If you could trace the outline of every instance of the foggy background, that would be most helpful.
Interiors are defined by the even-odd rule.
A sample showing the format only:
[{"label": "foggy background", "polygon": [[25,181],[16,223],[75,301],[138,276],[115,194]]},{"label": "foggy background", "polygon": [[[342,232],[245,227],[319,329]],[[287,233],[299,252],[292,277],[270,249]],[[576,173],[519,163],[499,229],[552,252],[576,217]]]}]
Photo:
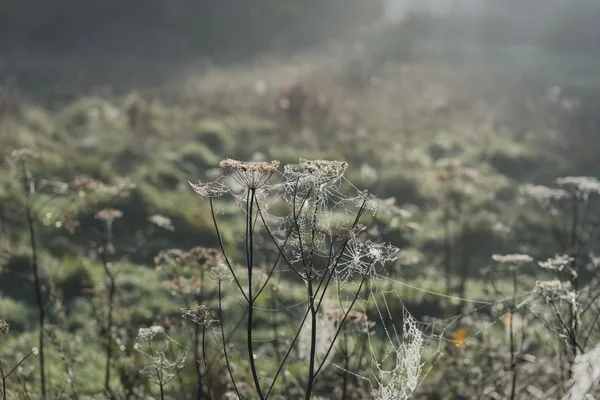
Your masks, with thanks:
[{"label": "foggy background", "polygon": [[[170,326],[179,340],[198,349],[198,329],[181,320],[182,301],[216,303],[214,290],[203,297],[192,291],[177,297],[164,285],[178,283],[155,264],[157,253],[169,249],[190,250],[196,246],[219,247],[209,209],[188,184],[211,181],[223,174],[219,160],[280,160],[282,166],[303,158],[347,161],[347,178],[357,187],[381,198],[381,214],[367,216],[364,237],[400,247],[398,259],[386,273],[398,285],[389,290],[391,311],[373,325],[373,339],[386,346],[385,334],[410,312],[428,333],[421,353],[426,377],[414,396],[419,399],[509,399],[511,383],[519,394],[511,399],[554,399],[569,389],[569,370],[578,351],[557,324],[543,324],[540,315],[551,321],[555,314],[536,302],[538,314],[517,307],[537,293],[536,281],[550,279],[581,283],[578,299],[591,299],[587,319],[588,349],[599,342],[600,263],[598,255],[600,167],[600,0],[0,0],[0,160],[7,160],[19,149],[35,152],[27,174],[6,161],[0,176],[0,317],[12,326],[9,337],[0,347],[0,359],[18,362],[12,349],[32,348],[39,324],[31,277],[29,223],[38,229],[41,279],[48,320],[71,348],[72,359],[54,341],[49,346],[52,382],[71,382],[71,387],[55,385],[56,397],[102,394],[105,334],[106,286],[98,211],[115,208],[119,217],[110,223],[116,279],[115,321],[120,341],[114,360],[113,387],[137,400],[157,390],[139,375],[139,360],[132,349],[140,326]],[[326,368],[316,391],[325,398],[338,399],[341,381],[348,400],[363,400],[373,393],[368,384],[377,364],[356,361],[357,376]],[[268,337],[280,327],[295,326],[306,289],[302,282],[282,276],[285,290],[268,294],[290,307],[277,323],[266,317],[257,327],[257,337]],[[524,199],[524,188],[553,201],[558,177],[583,176],[577,197],[586,207],[566,209],[534,207]],[[225,195],[217,210],[230,257],[241,259],[244,230],[236,202]],[[202,377],[190,357],[177,381],[166,389],[172,398],[190,399]],[[559,253],[572,255],[579,270],[574,279],[561,269],[542,270],[537,263]],[[532,261],[517,272],[493,261],[492,254],[530,254]],[[523,357],[508,347],[507,330],[514,313],[518,317]],[[38,371],[34,365],[22,379],[37,399]],[[301,398],[291,380],[276,389],[283,398]],[[306,361],[294,353],[291,357],[297,376],[305,376]],[[226,392],[225,374],[213,375],[216,394]],[[26,201],[29,178],[45,189]],[[576,255],[577,238],[560,236],[579,229],[585,244]],[[247,375],[247,360],[240,351],[231,357]],[[260,345],[267,355],[282,350],[267,339]],[[203,280],[196,267],[183,271],[194,283]],[[241,313],[240,303],[228,303],[226,313]],[[379,312],[370,303],[363,311],[375,320]],[[231,339],[243,344],[243,331],[234,331]],[[80,379],[65,375],[73,367]],[[25,209],[33,203],[31,223]],[[338,363],[350,361],[336,353]]]},{"label": "foggy background", "polygon": [[531,73],[553,73],[553,69],[565,69],[562,57],[574,58],[571,73],[576,74],[587,68],[583,65],[600,51],[600,29],[596,23],[600,14],[600,5],[592,0],[537,0],[515,1],[489,0],[449,0],[425,1],[375,0],[368,2],[356,0],[303,1],[227,1],[177,0],[168,2],[159,0],[98,1],[82,0],[3,0],[0,6],[0,62],[5,76],[26,76],[28,70],[42,70],[41,75],[53,75],[48,71],[68,69],[78,71],[90,80],[97,79],[108,68],[123,69],[122,74],[133,71],[136,62],[144,65],[144,71],[135,71],[157,79],[172,74],[183,65],[195,62],[226,64],[244,62],[269,55],[288,55],[334,42],[366,42],[369,47],[378,46],[382,57],[407,58],[407,46],[420,57],[442,57],[444,61],[465,58],[472,62],[490,62],[494,68],[510,68]]}]

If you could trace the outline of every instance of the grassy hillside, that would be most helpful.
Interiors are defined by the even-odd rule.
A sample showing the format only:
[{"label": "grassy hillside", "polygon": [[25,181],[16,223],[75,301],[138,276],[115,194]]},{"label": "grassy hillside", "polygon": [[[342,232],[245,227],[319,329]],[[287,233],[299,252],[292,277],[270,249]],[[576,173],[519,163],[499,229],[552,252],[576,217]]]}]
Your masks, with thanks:
[{"label": "grassy hillside", "polygon": [[[366,398],[383,385],[382,375],[368,354],[385,355],[393,325],[401,336],[411,313],[424,341],[421,353],[422,369],[415,396],[422,398],[509,398],[513,372],[505,332],[513,315],[518,316],[522,359],[519,365],[518,398],[550,398],[569,386],[556,387],[564,373],[551,361],[563,358],[551,330],[545,331],[539,317],[553,316],[536,302],[534,281],[552,276],[531,262],[513,281],[512,269],[498,269],[492,254],[525,253],[540,261],[562,251],[555,243],[548,214],[522,204],[520,190],[524,184],[549,184],[564,175],[597,175],[593,142],[580,145],[588,131],[565,131],[584,115],[577,96],[557,90],[551,80],[529,84],[491,68],[463,68],[423,61],[379,64],[312,56],[289,62],[268,62],[182,74],[168,85],[124,92],[69,88],[63,93],[45,89],[37,98],[14,87],[0,87],[0,158],[5,161],[0,184],[0,318],[10,324],[10,333],[0,335],[0,361],[13,366],[38,342],[39,303],[45,307],[47,398],[103,398],[106,337],[113,352],[111,383],[113,398],[157,398],[160,389],[143,375],[145,355],[134,350],[139,327],[162,326],[171,338],[164,343],[186,345],[189,357],[165,389],[165,398],[198,398],[198,375],[202,382],[200,390],[217,398],[233,393],[220,347],[220,323],[207,328],[206,337],[210,361],[209,370],[193,361],[202,329],[180,316],[198,300],[216,314],[220,302],[217,284],[204,264],[155,263],[156,256],[167,249],[219,248],[209,204],[198,197],[187,182],[211,181],[224,174],[218,162],[225,158],[250,161],[279,160],[282,165],[296,163],[300,158],[347,161],[346,177],[353,185],[340,190],[343,195],[366,189],[382,200],[378,214],[364,214],[365,238],[391,243],[400,249],[396,260],[376,279],[363,287],[355,307],[375,322],[369,335],[344,330],[340,342],[313,388],[314,398]],[[262,380],[272,376],[305,310],[306,284],[289,272],[276,276],[258,302],[254,338]],[[232,345],[229,355],[244,398],[255,398],[245,347],[244,303],[231,282],[224,290],[222,320]],[[243,285],[249,284],[244,271],[244,198],[223,197],[217,207],[221,237]],[[273,393],[280,398],[302,398],[307,356],[295,349]],[[39,360],[32,355],[10,378],[9,398],[39,398]],[[35,227],[41,297],[37,299],[31,266],[30,226]],[[261,262],[267,262],[274,249],[265,230],[257,239]],[[339,293],[358,289],[356,282],[330,292],[330,303],[345,302]],[[97,211],[118,209],[123,215],[105,226]],[[594,271],[581,272],[583,282],[592,282]],[[113,320],[110,332],[105,331],[109,311]],[[346,204],[339,214],[350,213],[355,207]],[[111,276],[115,278],[114,297],[110,298]],[[269,211],[276,215],[281,205],[274,203]]]}]

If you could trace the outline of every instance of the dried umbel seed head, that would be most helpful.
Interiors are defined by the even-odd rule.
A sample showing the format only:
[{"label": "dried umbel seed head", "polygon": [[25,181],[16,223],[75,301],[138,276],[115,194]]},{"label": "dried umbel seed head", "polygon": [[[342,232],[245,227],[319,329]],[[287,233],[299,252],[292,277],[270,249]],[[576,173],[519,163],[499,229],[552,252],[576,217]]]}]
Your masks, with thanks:
[{"label": "dried umbel seed head", "polygon": [[355,224],[354,221],[350,221],[332,218],[327,218],[318,221],[317,226],[318,231],[329,236],[333,239],[349,239],[354,237],[365,229],[365,226],[361,224]]},{"label": "dried umbel seed head", "polygon": [[286,165],[284,171],[284,175],[288,181],[289,189],[299,188],[304,190],[317,189],[337,183],[343,177],[348,165],[346,162],[325,160],[312,160],[300,159],[299,164],[294,164]]},{"label": "dried umbel seed head", "polygon": [[221,263],[221,264],[213,266],[211,269],[212,274],[215,280],[220,281],[229,281],[233,279],[233,275],[228,267],[225,263]]},{"label": "dried umbel seed head", "polygon": [[190,267],[194,268],[199,267],[206,267],[211,268],[221,264],[224,260],[223,255],[217,250],[212,248],[196,247],[187,252],[185,252],[179,249],[172,249],[161,251],[154,259],[155,265],[158,267]]},{"label": "dried umbel seed head", "polygon": [[594,177],[584,176],[569,176],[556,179],[556,184],[561,187],[565,189],[574,191],[582,194],[587,195],[591,193],[600,193],[600,181]]},{"label": "dried umbel seed head", "polygon": [[171,219],[167,217],[162,215],[157,214],[149,217],[148,216],[148,221],[153,224],[160,228],[170,231],[174,231],[175,229],[174,227]]},{"label": "dried umbel seed head", "polygon": [[191,308],[182,308],[182,317],[190,320],[194,322],[199,325],[204,325],[202,326],[209,327],[213,323],[217,323],[218,321],[208,309],[206,306],[195,303]]},{"label": "dried umbel seed head", "polygon": [[154,257],[154,261],[156,266],[160,268],[170,266],[182,266],[184,263],[184,254],[185,254],[182,250],[178,249],[168,249],[170,250],[165,250],[158,253],[158,255]]},{"label": "dried umbel seed head", "polygon": [[12,151],[8,157],[8,161],[13,162],[18,162],[37,159],[39,156],[39,154],[33,150],[26,148],[20,148],[22,149],[17,149]]},{"label": "dried umbel seed head", "polygon": [[103,187],[103,184],[100,182],[88,177],[78,177],[68,184],[68,188],[73,191],[79,192],[88,193],[94,192]]},{"label": "dried umbel seed head", "polygon": [[122,218],[124,213],[119,210],[107,208],[99,211],[95,214],[95,219],[103,221],[109,223],[113,222],[116,219]]},{"label": "dried umbel seed head", "polygon": [[188,266],[202,266],[213,267],[222,263],[224,259],[220,251],[216,249],[212,248],[199,247],[195,247],[188,252],[184,254],[184,260]]},{"label": "dried umbel seed head", "polygon": [[550,202],[555,201],[566,198],[568,196],[568,192],[562,189],[552,188],[546,186],[540,185],[525,184],[519,188],[519,194],[524,197],[530,199],[534,200],[542,204],[546,204]]},{"label": "dried umbel seed head", "polygon": [[524,265],[533,262],[533,258],[531,256],[523,254],[514,254],[500,255],[496,254],[492,256],[493,260],[501,264],[508,264],[512,266]]},{"label": "dried umbel seed head", "polygon": [[9,325],[4,319],[0,319],[0,336],[4,335],[9,333],[10,326]]},{"label": "dried umbel seed head", "polygon": [[152,326],[148,328],[140,328],[138,332],[137,338],[138,342],[143,341],[147,341],[151,340],[156,336],[164,333],[164,328],[161,326]]},{"label": "dried umbel seed head", "polygon": [[536,281],[535,290],[538,293],[544,296],[551,296],[555,294],[560,291],[563,287],[562,282],[558,280],[553,280],[551,281]]},{"label": "dried umbel seed head", "polygon": [[196,193],[198,193],[202,198],[209,199],[219,198],[229,191],[227,187],[221,183],[217,181],[213,181],[211,182],[205,182],[207,183],[198,182],[198,184],[194,184],[190,182],[188,182]]},{"label": "dried umbel seed head", "polygon": [[574,258],[568,255],[556,255],[553,257],[546,260],[547,261],[538,262],[538,265],[542,268],[554,271],[562,272],[565,268],[568,269],[574,260]]},{"label": "dried umbel seed head", "polygon": [[279,161],[263,162],[247,162],[229,159],[225,159],[220,162],[219,166],[224,169],[226,169],[236,182],[248,189],[259,189],[265,185],[274,173],[276,173],[280,164]]}]

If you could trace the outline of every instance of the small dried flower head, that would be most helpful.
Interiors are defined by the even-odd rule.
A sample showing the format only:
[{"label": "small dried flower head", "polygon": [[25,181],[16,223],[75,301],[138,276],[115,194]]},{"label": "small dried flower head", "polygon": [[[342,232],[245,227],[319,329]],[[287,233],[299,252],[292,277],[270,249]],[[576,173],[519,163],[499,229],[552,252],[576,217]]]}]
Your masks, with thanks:
[{"label": "small dried flower head", "polygon": [[198,184],[194,184],[190,182],[188,182],[196,193],[200,195],[202,198],[209,199],[219,198],[229,191],[227,187],[221,183],[217,181],[213,181],[211,182],[205,182],[207,183],[198,182]]},{"label": "small dried flower head", "polygon": [[348,165],[346,162],[325,160],[307,160],[301,158],[298,164],[290,164],[285,166],[284,171],[284,175],[287,179],[288,190],[294,190],[298,189],[304,191],[315,189],[319,189],[336,183],[343,177]]},{"label": "small dried flower head", "polygon": [[33,150],[26,148],[20,148],[22,149],[17,149],[12,151],[8,157],[8,161],[13,162],[21,162],[23,161],[37,159],[39,156],[39,154]]},{"label": "small dried flower head", "polygon": [[523,254],[514,254],[500,255],[496,254],[492,256],[493,260],[501,264],[509,264],[512,266],[522,265],[530,263],[534,260],[531,256]]},{"label": "small dried flower head", "polygon": [[571,264],[574,260],[574,258],[568,255],[555,255],[555,256],[546,260],[547,261],[537,262],[540,267],[548,270],[561,272],[566,269],[567,269],[569,273],[576,277],[577,275],[577,271],[571,267]]},{"label": "small dried flower head", "polygon": [[214,278],[218,281],[229,281],[233,279],[233,276],[228,266],[224,263],[220,263],[220,264],[213,266],[211,269],[212,274]]},{"label": "small dried flower head", "polygon": [[544,296],[551,296],[555,294],[561,290],[563,286],[561,281],[557,280],[552,280],[550,281],[536,281],[535,290],[538,293]]},{"label": "small dried flower head", "polygon": [[355,224],[354,221],[329,217],[331,218],[323,218],[318,220],[316,230],[329,236],[333,239],[347,239],[355,237],[359,233],[365,230],[365,226],[361,224]]},{"label": "small dried flower head", "polygon": [[202,326],[209,327],[213,323],[219,322],[208,309],[206,306],[195,303],[192,307],[188,308],[182,308],[182,317],[190,320],[194,322],[199,325],[204,325]]},{"label": "small dried flower head", "polygon": [[39,349],[37,347],[33,347],[31,351],[33,354],[34,355],[38,355],[39,353]]},{"label": "small dried flower head", "polygon": [[138,332],[137,338],[138,342],[143,341],[147,341],[152,340],[155,336],[159,334],[164,333],[164,328],[161,326],[152,326],[148,328],[140,328]]},{"label": "small dried flower head", "polygon": [[89,177],[78,177],[68,184],[68,189],[84,194],[94,192],[103,187],[102,183],[93,179]]},{"label": "small dried flower head", "polygon": [[6,334],[8,334],[10,327],[8,323],[3,319],[0,319],[0,336]]},{"label": "small dried flower head", "polygon": [[546,186],[540,185],[535,185],[527,184],[519,187],[519,192],[521,196],[526,197],[538,201],[539,203],[546,204],[552,201],[563,199],[568,196],[568,192],[562,189],[552,188]]},{"label": "small dried flower head", "polygon": [[187,348],[170,337],[165,331],[164,327],[156,325],[148,328],[142,328],[139,330],[134,349],[145,357],[149,362],[139,373],[151,381],[159,385],[163,386],[176,377],[184,365],[187,355]]},{"label": "small dried flower head", "polygon": [[148,216],[148,221],[153,224],[159,227],[160,228],[170,231],[174,231],[175,229],[174,227],[171,219],[165,216],[158,214],[157,214],[149,217]]},{"label": "small dried flower head", "polygon": [[584,176],[568,176],[559,178],[555,181],[557,185],[568,190],[574,191],[586,196],[592,193],[600,193],[600,181],[594,177]]},{"label": "small dried flower head", "polygon": [[198,268],[200,267],[211,268],[222,263],[224,259],[220,251],[212,248],[196,247],[187,252],[185,252],[179,249],[170,249],[159,252],[154,258],[155,265],[160,268],[169,267],[175,267]]},{"label": "small dried flower head", "polygon": [[264,186],[278,169],[279,165],[279,161],[263,162],[265,161],[255,162],[247,162],[229,159],[225,159],[220,162],[219,166],[222,168],[227,170],[236,182],[248,189],[258,189]]},{"label": "small dried flower head", "polygon": [[223,259],[222,253],[218,250],[213,248],[198,247],[194,247],[188,252],[184,254],[184,259],[187,265],[192,266],[196,266],[201,267],[203,266],[211,268],[222,263]]},{"label": "small dried flower head", "polygon": [[184,254],[185,254],[182,250],[178,249],[170,249],[159,252],[157,256],[154,257],[154,262],[157,267],[161,268],[169,266],[171,267],[176,266],[183,266],[184,262]]},{"label": "small dried flower head", "polygon": [[123,216],[123,212],[119,210],[107,208],[108,209],[103,209],[99,211],[95,214],[95,219],[103,221],[107,223],[111,223],[116,219],[122,218]]}]

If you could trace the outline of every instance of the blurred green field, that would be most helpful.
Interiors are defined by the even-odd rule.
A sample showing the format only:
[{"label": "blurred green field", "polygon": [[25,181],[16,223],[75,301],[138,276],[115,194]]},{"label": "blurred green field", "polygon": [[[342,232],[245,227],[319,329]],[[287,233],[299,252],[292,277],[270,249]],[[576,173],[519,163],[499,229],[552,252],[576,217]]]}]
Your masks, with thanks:
[{"label": "blurred green field", "polygon": [[[188,182],[206,181],[222,175],[217,163],[224,158],[244,160],[279,160],[283,164],[297,162],[299,158],[343,160],[349,163],[347,178],[359,189],[368,190],[383,199],[396,199],[378,216],[365,218],[371,236],[399,247],[403,257],[390,268],[390,322],[401,320],[405,309],[415,316],[428,336],[423,356],[424,379],[417,392],[417,398],[475,398],[475,388],[452,386],[461,379],[460,367],[487,352],[485,346],[504,346],[506,304],[499,292],[511,297],[511,276],[489,279],[492,254],[527,253],[539,261],[556,253],[546,214],[529,212],[518,203],[518,188],[525,183],[547,184],[564,175],[598,175],[600,142],[590,130],[565,130],[589,114],[600,82],[600,59],[590,56],[558,56],[528,47],[453,47],[451,60],[433,44],[424,43],[411,60],[375,64],[359,56],[330,57],[308,52],[288,61],[273,59],[229,67],[188,68],[166,84],[118,89],[92,87],[43,83],[37,97],[34,84],[0,86],[0,159],[8,159],[12,151],[24,147],[38,154],[29,166],[38,188],[89,177],[117,190],[106,193],[69,192],[36,195],[34,213],[40,244],[40,262],[49,327],[49,378],[55,398],[101,398],[104,356],[99,334],[104,316],[102,284],[105,278],[98,250],[103,233],[94,213],[109,206],[124,213],[113,225],[115,253],[111,260],[117,283],[116,330],[111,334],[118,350],[113,386],[139,385],[144,391],[126,398],[152,398],[158,391],[138,375],[141,360],[132,350],[137,329],[163,323],[178,341],[189,344],[194,327],[181,319],[181,308],[189,305],[164,286],[165,271],[154,267],[154,257],[163,249],[219,246],[208,206],[190,188]],[[37,317],[29,267],[30,246],[23,206],[25,201],[14,166],[5,162],[0,179],[0,317],[11,323],[10,335],[1,338],[0,359],[13,362],[36,343]],[[265,370],[275,369],[271,334],[281,326],[282,339],[289,340],[291,323],[299,321],[304,310],[296,304],[306,290],[302,283],[284,278],[277,284],[283,288],[259,306],[267,308],[275,301],[288,311],[276,324],[265,311],[258,317],[255,340],[265,342],[260,351]],[[235,247],[243,241],[244,226],[238,205],[230,199],[218,204],[223,239],[234,260],[243,262],[243,254]],[[192,361],[167,389],[169,398],[192,398],[195,379]],[[533,293],[536,280],[548,277],[533,266],[520,275],[517,291],[523,300]],[[461,356],[452,340],[459,323],[469,328],[469,356]],[[36,362],[25,363],[18,383],[35,395]],[[453,166],[471,173],[452,187],[445,186],[439,175]],[[240,299],[233,296],[225,302],[225,319],[236,322],[243,316]],[[225,393],[224,365],[219,357],[211,376],[215,393]],[[442,275],[448,228],[452,243],[450,288]],[[241,346],[231,354],[244,381],[251,382]],[[287,385],[303,373],[304,361],[296,357],[286,369]],[[157,214],[170,218],[174,231],[154,226],[147,218]],[[213,282],[206,281],[205,303],[213,309],[218,301]],[[315,394],[335,398],[340,394],[324,383]],[[328,369],[322,381],[341,379],[341,369]],[[233,342],[244,343],[244,329],[232,331]],[[353,399],[368,393],[359,378]],[[361,303],[368,316],[378,314],[372,303]],[[538,383],[547,390],[554,376],[550,373]],[[450,218],[443,210],[455,197]],[[284,396],[299,392],[277,389],[277,395]],[[541,344],[552,340],[538,331]],[[219,349],[212,343],[208,350],[217,356]],[[303,97],[299,105],[291,101],[295,95]],[[385,322],[374,327],[382,335]],[[568,104],[585,104],[573,111]]]}]

